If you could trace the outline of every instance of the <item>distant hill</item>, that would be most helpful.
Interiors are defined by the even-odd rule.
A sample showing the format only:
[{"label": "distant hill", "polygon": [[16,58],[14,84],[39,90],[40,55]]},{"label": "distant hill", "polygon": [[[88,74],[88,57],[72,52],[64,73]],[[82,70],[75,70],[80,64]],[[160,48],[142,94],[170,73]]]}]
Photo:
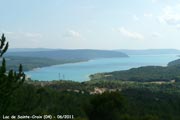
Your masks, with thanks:
[{"label": "distant hill", "polygon": [[99,73],[91,75],[90,76],[91,80],[113,80],[128,81],[145,82],[165,81],[172,81],[170,80],[180,81],[180,67],[176,66],[170,67],[152,66],[147,66],[145,67],[134,68],[127,70],[122,71],[118,71],[103,73]]},{"label": "distant hill", "polygon": [[[36,68],[38,68],[54,65],[61,64],[70,63],[81,62],[84,60],[69,60],[61,59],[59,60],[47,58],[31,57],[14,56],[6,56],[6,60],[7,70],[8,70],[12,69],[17,71],[19,67],[19,64],[22,64],[23,66],[23,70],[25,71],[32,70]],[[0,63],[2,60],[3,59],[0,59]]]},{"label": "distant hill", "polygon": [[102,73],[98,73],[90,75],[91,80],[113,80],[128,81],[145,82],[165,81],[167,81],[165,82],[174,80],[178,82],[180,81],[180,59],[173,61],[168,63],[168,65],[167,67],[157,66],[146,66],[137,68],[133,68],[128,70],[117,71]]},{"label": "distant hill", "polygon": [[168,66],[180,66],[180,59],[179,59],[172,61],[168,63]]},{"label": "distant hill", "polygon": [[74,50],[62,49],[44,49],[26,49],[25,51],[21,52],[16,50],[12,51],[12,50],[5,55],[8,56],[13,56],[30,57],[38,57],[43,58],[60,59],[68,59],[85,60],[101,58],[105,58],[120,57],[127,57],[129,56],[121,52],[106,50],[97,50],[81,49]]},{"label": "distant hill", "polygon": [[43,48],[11,48],[7,50],[9,51],[7,52],[30,52],[43,51],[53,51],[58,49]]},{"label": "distant hill", "polygon": [[154,49],[140,50],[133,50],[124,49],[120,50],[116,50],[114,51],[119,51],[127,54],[128,55],[151,55],[166,54],[180,54],[180,50],[174,49]]}]

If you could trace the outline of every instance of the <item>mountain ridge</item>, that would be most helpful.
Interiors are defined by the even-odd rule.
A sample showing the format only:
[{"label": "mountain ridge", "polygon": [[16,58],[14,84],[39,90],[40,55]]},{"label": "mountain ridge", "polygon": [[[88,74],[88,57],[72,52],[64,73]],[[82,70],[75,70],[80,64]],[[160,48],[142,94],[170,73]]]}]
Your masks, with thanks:
[{"label": "mountain ridge", "polygon": [[101,50],[85,49],[54,49],[41,49],[42,51],[35,51],[37,50],[41,50],[39,49],[34,50],[34,51],[27,51],[29,50],[23,51],[12,51],[7,53],[6,56],[14,56],[31,57],[36,57],[58,59],[78,59],[85,60],[101,58],[105,58],[120,57],[129,57],[126,54],[121,52],[109,50]]}]

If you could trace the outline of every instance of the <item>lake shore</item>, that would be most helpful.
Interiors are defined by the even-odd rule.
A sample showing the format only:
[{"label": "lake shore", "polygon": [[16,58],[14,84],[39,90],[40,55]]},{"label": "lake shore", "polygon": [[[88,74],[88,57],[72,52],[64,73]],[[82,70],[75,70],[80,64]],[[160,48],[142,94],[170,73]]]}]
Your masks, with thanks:
[{"label": "lake shore", "polygon": [[[26,73],[29,75],[31,75],[33,80],[44,80],[46,81],[57,80],[65,78],[65,80],[70,80],[83,82],[84,81],[91,80],[87,77],[92,74],[106,72],[118,71],[123,70],[127,70],[131,68],[135,68],[143,66],[153,66],[151,65],[158,66],[164,66],[168,64],[171,61],[178,59],[179,58],[175,55],[169,55],[155,56],[149,55],[151,56],[144,55],[146,56],[131,56],[127,58],[111,58],[99,59],[84,61],[72,63],[62,64],[54,65],[46,67],[44,67],[40,69],[36,69],[36,71],[30,71]],[[59,75],[60,72],[60,77]]]}]

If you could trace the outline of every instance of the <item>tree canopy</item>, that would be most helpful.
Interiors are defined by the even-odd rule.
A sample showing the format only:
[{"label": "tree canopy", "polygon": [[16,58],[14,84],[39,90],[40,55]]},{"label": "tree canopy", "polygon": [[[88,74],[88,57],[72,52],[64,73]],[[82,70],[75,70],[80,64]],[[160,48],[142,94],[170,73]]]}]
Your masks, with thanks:
[{"label": "tree canopy", "polygon": [[0,40],[0,56],[2,63],[0,67],[0,97],[1,95],[0,104],[0,115],[1,113],[6,111],[6,106],[8,103],[10,97],[14,90],[18,88],[24,81],[25,79],[25,75],[23,71],[22,65],[20,63],[19,67],[19,71],[18,72],[11,70],[7,71],[6,68],[6,62],[5,58],[2,58],[3,54],[7,51],[9,45],[7,41],[6,43],[6,38],[3,33]]}]

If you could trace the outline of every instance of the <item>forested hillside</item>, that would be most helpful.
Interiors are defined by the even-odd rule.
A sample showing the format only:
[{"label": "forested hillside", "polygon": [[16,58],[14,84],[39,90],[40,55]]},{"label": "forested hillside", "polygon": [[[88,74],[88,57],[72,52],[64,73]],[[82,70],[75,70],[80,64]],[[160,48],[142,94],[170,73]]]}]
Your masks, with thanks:
[{"label": "forested hillside", "polygon": [[174,80],[176,81],[180,81],[180,64],[179,60],[175,60],[175,61],[170,62],[167,67],[155,66],[148,66],[136,68],[134,68],[127,70],[122,71],[118,71],[103,73],[99,73],[92,75],[90,75],[91,80],[114,80],[131,81],[145,82],[162,81],[170,81]]},{"label": "forested hillside", "polygon": [[179,59],[172,61],[168,63],[168,66],[180,66],[180,59]]},{"label": "forested hillside", "polygon": [[[25,48],[23,49],[11,49],[11,51],[6,54],[6,57],[8,61],[7,66],[7,70],[12,69],[17,70],[17,65],[19,64],[23,64],[25,72],[26,71],[31,70],[35,68],[45,67],[47,66],[61,64],[78,62],[85,61],[93,59],[103,58],[120,57],[129,57],[125,54],[120,52],[101,50],[64,50],[58,49],[60,50],[54,49],[45,49],[41,48],[37,49],[25,49]],[[23,51],[21,52],[20,50],[21,50]]]},{"label": "forested hillside", "polygon": [[14,56],[8,56],[6,57],[7,63],[7,68],[8,70],[12,69],[17,70],[18,66],[18,64],[22,64],[24,67],[24,71],[32,70],[32,69],[44,67],[54,65],[60,64],[71,63],[85,61],[83,60],[76,60],[60,59],[53,59],[49,58],[35,57],[30,57]]},{"label": "forested hillside", "polygon": [[112,51],[104,50],[95,50],[81,49],[77,50],[79,49],[71,50],[65,50],[61,49],[63,50],[55,50],[35,51],[19,52],[10,52],[5,55],[9,56],[13,56],[30,57],[39,57],[43,58],[60,59],[77,60],[86,60],[93,59],[104,58],[121,57],[128,57],[127,55],[121,52]]},{"label": "forested hillside", "polygon": [[[79,83],[67,81],[63,81],[45,82],[46,83],[35,81],[29,81],[15,91],[11,97],[8,102],[9,103],[6,107],[6,111],[1,112],[1,114],[16,115],[41,115],[48,114],[53,116],[62,115],[73,115],[75,120],[111,120],[112,117],[115,120],[176,120],[180,120],[179,110],[180,112],[180,107],[179,84],[175,83],[166,83],[162,84],[148,83],[136,83],[138,82],[130,83],[125,83],[116,81],[112,82],[104,81],[95,81],[84,83]],[[106,93],[100,94],[90,94],[95,88],[102,89],[107,89]],[[119,91],[115,92],[110,92],[110,90],[115,90],[115,89]]]}]

